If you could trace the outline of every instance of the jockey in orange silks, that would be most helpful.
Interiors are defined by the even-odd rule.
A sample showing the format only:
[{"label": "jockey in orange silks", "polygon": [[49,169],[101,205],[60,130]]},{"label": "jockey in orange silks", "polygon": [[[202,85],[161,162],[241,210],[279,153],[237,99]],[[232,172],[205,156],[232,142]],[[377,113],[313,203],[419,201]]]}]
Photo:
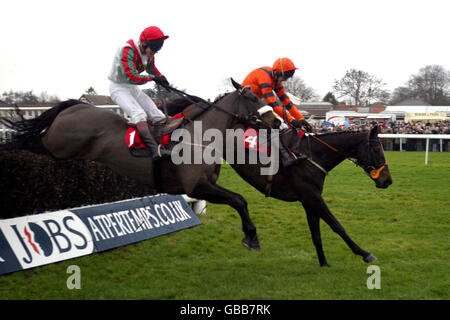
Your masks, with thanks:
[{"label": "jockey in orange silks", "polygon": [[[275,113],[284,119],[290,124],[297,127],[305,126],[308,131],[311,127],[297,108],[291,101],[286,93],[282,83],[292,77],[297,69],[292,61],[288,58],[280,58],[275,61],[272,67],[262,67],[254,70],[247,75],[242,84],[244,86],[250,86],[253,93],[254,93],[261,99],[265,99],[266,104],[272,107]],[[280,100],[288,112],[284,112],[283,106],[280,106],[274,94],[274,91]]]},{"label": "jockey in orange silks", "polygon": [[[275,61],[272,67],[262,67],[254,70],[247,75],[242,84],[244,86],[249,86],[253,92],[261,99],[265,100],[266,104],[272,107],[273,111],[291,125],[300,128],[305,125],[307,131],[312,131],[311,127],[287,95],[282,83],[292,77],[297,69],[292,61],[288,58],[280,58]],[[293,164],[298,160],[304,158],[288,152],[285,148],[282,143],[279,143],[280,153],[283,166],[287,167]],[[274,94],[274,91],[284,106],[280,106]],[[288,112],[285,112],[285,107]]]}]

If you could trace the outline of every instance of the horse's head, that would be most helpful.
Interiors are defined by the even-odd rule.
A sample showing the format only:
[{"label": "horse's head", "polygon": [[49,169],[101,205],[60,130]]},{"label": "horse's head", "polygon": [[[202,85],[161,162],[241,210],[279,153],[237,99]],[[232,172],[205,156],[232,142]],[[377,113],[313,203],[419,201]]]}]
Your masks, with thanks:
[{"label": "horse's head", "polygon": [[258,119],[260,126],[265,127],[278,129],[283,122],[281,118],[273,112],[273,108],[267,105],[260,108],[259,98],[250,90],[252,89],[248,86],[244,87],[235,81],[231,77],[231,81],[237,93],[244,98],[240,105],[240,109],[238,112],[241,116],[244,114],[251,115]]},{"label": "horse's head", "polygon": [[231,78],[232,85],[237,90],[232,94],[237,95],[237,102],[238,106],[235,110],[239,117],[249,119],[253,117],[254,118],[260,119],[260,115],[258,114],[258,110],[260,106],[258,97],[252,92],[250,87],[241,85],[235,81]]},{"label": "horse's head", "polygon": [[378,136],[380,129],[377,125],[367,134],[367,140],[360,144],[357,151],[357,164],[362,167],[370,178],[375,181],[377,188],[386,188],[393,183],[391,177],[388,167],[383,148]]},{"label": "horse's head", "polygon": [[258,112],[261,118],[261,120],[264,126],[266,126],[270,128],[279,129],[283,122],[282,118],[280,117],[274,112],[272,107],[268,105],[266,105],[258,109]]}]

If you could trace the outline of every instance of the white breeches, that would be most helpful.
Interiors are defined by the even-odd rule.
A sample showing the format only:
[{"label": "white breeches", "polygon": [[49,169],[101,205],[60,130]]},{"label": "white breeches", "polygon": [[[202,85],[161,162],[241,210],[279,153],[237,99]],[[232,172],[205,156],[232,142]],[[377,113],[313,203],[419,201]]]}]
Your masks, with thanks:
[{"label": "white breeches", "polygon": [[154,123],[165,118],[164,113],[160,110],[157,107],[151,98],[147,95],[136,85],[125,83],[120,83],[110,82],[110,98],[130,117],[131,122],[136,123],[143,121],[147,121],[147,115]]}]

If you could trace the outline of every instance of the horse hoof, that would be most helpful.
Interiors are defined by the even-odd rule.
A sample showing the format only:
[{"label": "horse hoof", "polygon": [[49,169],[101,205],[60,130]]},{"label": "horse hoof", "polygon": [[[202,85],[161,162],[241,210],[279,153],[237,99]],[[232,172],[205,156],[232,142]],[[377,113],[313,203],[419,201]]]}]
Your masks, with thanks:
[{"label": "horse hoof", "polygon": [[363,258],[363,259],[366,263],[370,263],[375,261],[378,259],[372,254],[370,254]]},{"label": "horse hoof", "polygon": [[261,250],[258,239],[251,240],[247,235],[242,241],[242,243],[247,249],[252,250],[260,251]]},{"label": "horse hoof", "polygon": [[327,263],[325,263],[320,266],[322,267],[332,267]]}]

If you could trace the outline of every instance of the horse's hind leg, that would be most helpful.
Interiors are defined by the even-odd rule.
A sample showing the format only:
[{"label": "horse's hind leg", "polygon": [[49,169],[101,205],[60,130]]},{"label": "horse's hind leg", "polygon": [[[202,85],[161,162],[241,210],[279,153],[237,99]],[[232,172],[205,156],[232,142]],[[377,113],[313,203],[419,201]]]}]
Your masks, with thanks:
[{"label": "horse's hind leg", "polygon": [[237,210],[241,218],[243,231],[245,235],[243,242],[244,246],[250,249],[260,250],[260,247],[256,232],[256,228],[250,218],[247,206],[247,201],[240,195],[217,185],[207,182],[203,182],[198,184],[192,193],[188,195],[198,199],[203,199],[212,202],[212,203],[227,204]]}]

